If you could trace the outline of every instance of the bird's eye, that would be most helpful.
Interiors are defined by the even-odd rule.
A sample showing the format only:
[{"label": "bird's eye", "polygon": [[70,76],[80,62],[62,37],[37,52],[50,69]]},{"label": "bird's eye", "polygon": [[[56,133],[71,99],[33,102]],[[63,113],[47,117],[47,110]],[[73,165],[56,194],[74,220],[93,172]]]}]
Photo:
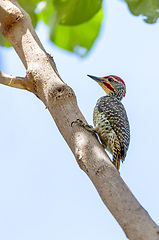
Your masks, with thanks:
[{"label": "bird's eye", "polygon": [[109,82],[113,82],[113,78],[109,77],[108,80]]}]

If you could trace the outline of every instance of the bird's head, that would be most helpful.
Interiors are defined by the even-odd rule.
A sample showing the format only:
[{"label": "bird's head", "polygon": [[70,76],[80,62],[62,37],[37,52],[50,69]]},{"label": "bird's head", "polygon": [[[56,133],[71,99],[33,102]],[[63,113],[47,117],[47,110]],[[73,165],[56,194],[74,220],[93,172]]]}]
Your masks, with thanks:
[{"label": "bird's head", "polygon": [[100,86],[101,86],[108,96],[115,96],[117,99],[122,100],[123,96],[124,97],[126,93],[126,86],[124,82],[120,77],[113,75],[111,75],[103,77],[98,77],[90,75],[86,75],[98,82]]}]

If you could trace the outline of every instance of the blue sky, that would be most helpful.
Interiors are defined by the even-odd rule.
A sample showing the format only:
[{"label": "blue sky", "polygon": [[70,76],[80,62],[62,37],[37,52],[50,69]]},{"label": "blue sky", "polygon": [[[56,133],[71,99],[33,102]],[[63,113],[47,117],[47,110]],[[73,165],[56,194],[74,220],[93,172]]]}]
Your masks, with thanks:
[{"label": "blue sky", "polygon": [[[0,239],[6,240],[10,239],[15,240],[41,240],[45,239],[50,240],[56,239],[79,240],[97,239],[122,240],[127,239],[119,225],[103,203],[93,185],[86,175],[78,166],[70,150],[64,141],[44,104],[32,94],[26,91],[11,88],[0,85],[0,109],[1,115],[0,122],[1,128],[0,144],[1,148],[0,155]],[[159,166],[158,148],[159,142],[158,138],[159,134],[158,122],[159,116],[158,98],[159,80],[159,69],[158,65],[159,57],[159,31],[159,22],[152,25],[146,24],[141,17],[132,16],[123,1],[111,0],[104,3],[104,11],[105,17],[100,34],[87,58],[81,59],[72,54],[58,48],[49,42],[47,28],[42,24],[38,25],[37,32],[46,50],[53,56],[60,74],[66,83],[74,89],[81,110],[89,123],[92,124],[93,109],[96,102],[104,93],[100,86],[85,75],[89,74],[103,76],[111,74],[118,75],[125,81],[127,88],[127,94],[123,101],[129,118],[131,130],[131,141],[126,160],[120,169],[121,176],[141,204],[148,212],[155,222],[159,224],[159,193],[158,189],[159,181],[159,176],[158,172]],[[20,76],[25,76],[25,69],[13,49],[0,48],[1,64],[1,70],[9,74]]]}]

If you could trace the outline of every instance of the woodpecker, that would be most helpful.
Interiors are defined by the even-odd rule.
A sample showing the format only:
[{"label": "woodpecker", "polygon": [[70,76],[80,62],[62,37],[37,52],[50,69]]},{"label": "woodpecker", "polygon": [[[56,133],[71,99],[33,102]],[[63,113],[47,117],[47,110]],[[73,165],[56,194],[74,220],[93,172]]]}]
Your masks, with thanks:
[{"label": "woodpecker", "polygon": [[106,93],[106,96],[99,98],[96,104],[94,109],[93,118],[94,128],[90,125],[85,124],[79,119],[71,123],[77,123],[82,126],[89,131],[97,133],[99,137],[104,148],[110,152],[113,156],[113,163],[119,171],[120,164],[120,160],[123,162],[126,156],[127,151],[129,146],[130,138],[130,130],[128,118],[124,107],[121,101],[125,96],[126,92],[126,86],[124,82],[120,77],[113,75],[102,77],[98,77],[90,75],[86,75],[96,81],[103,89]]}]

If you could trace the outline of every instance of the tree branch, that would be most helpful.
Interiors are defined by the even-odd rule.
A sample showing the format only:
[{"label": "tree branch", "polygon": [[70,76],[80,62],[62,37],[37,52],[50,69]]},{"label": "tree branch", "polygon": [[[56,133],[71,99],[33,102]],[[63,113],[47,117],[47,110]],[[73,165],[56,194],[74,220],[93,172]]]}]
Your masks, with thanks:
[{"label": "tree branch", "polygon": [[[65,84],[58,74],[54,61],[46,52],[41,43],[32,26],[30,18],[27,13],[23,10],[15,0],[0,0],[0,31],[7,39],[15,49],[26,69],[26,78],[13,78],[10,85],[13,86],[16,81],[17,86],[24,86],[21,82],[25,82],[25,88],[37,95],[44,103],[50,112],[56,123],[61,133],[74,154],[79,165],[91,179],[103,201],[120,225],[129,239],[134,240],[138,239],[143,240],[159,240],[159,228],[150,217],[148,213],[144,209],[135,198],[120,176],[119,173],[111,162],[100,143],[98,141],[96,137],[82,128],[76,125],[71,126],[71,122],[78,118],[85,122],[86,122],[78,107],[75,95],[72,89]],[[1,83],[7,82],[12,78],[1,73]]]},{"label": "tree branch", "polygon": [[26,80],[27,82],[26,78],[21,77],[17,77],[3,73],[4,72],[0,71],[0,83],[11,87],[23,89],[27,89],[28,90],[26,86]]}]

